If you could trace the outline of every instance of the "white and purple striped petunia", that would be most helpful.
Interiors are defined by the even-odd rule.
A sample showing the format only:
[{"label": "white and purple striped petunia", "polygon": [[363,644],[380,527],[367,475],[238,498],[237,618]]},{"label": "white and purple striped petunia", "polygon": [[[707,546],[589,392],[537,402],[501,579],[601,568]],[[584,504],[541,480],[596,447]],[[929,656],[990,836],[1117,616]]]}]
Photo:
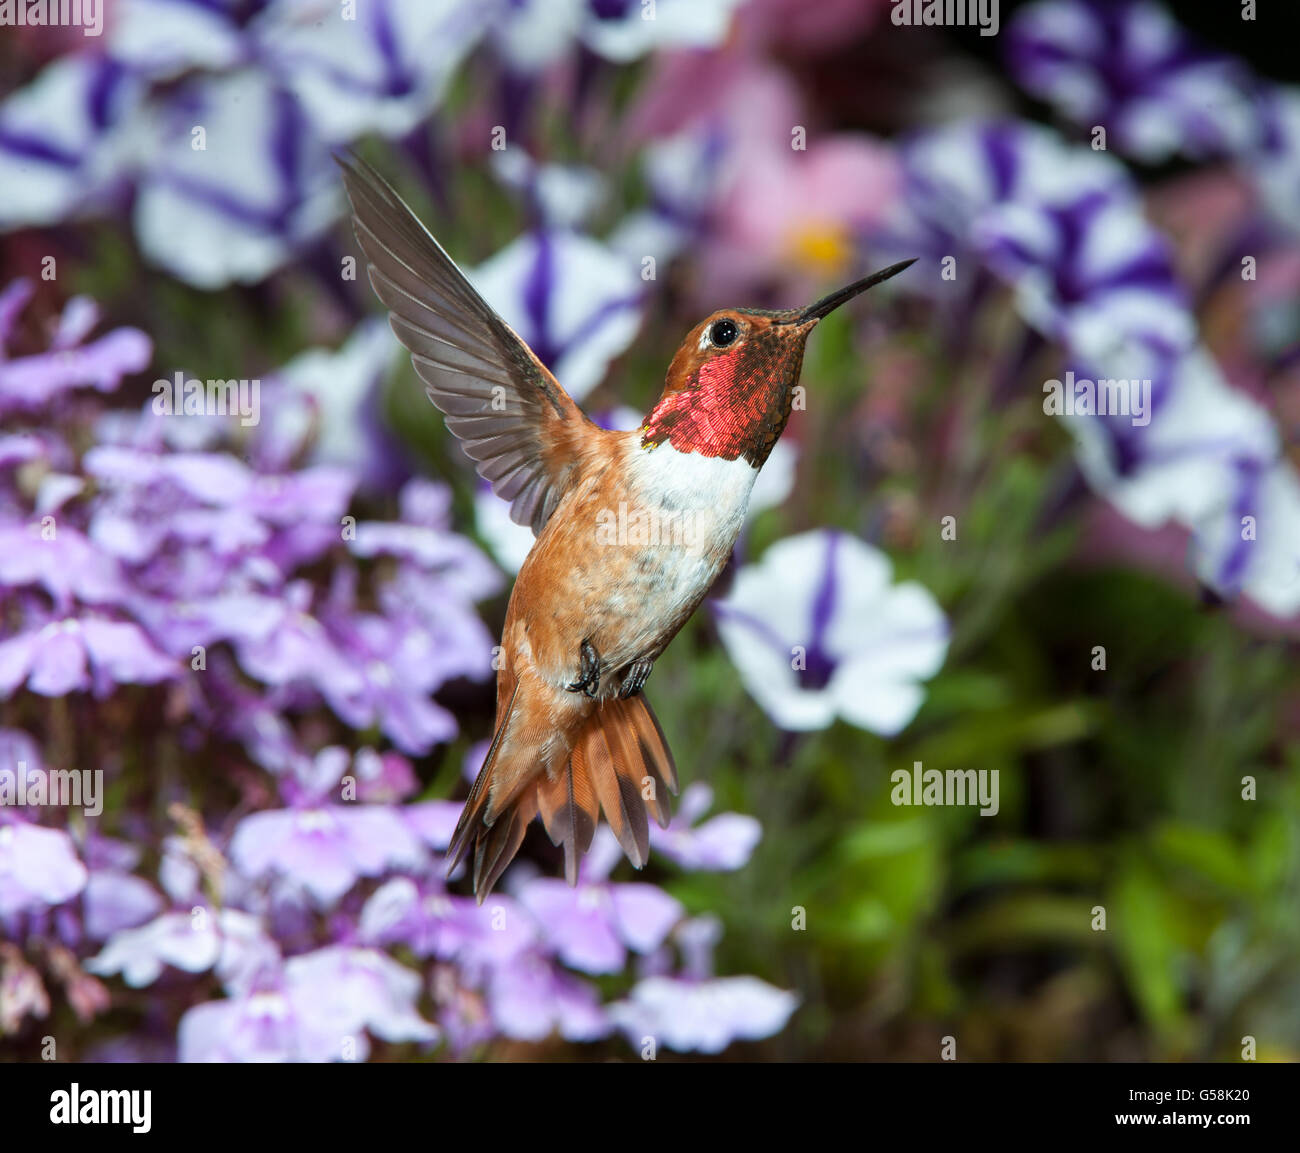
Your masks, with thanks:
[{"label": "white and purple striped petunia", "polygon": [[714,604],[721,639],[748,690],[778,726],[793,732],[827,728],[837,716],[859,727],[890,737],[911,722],[924,699],[923,683],[942,667],[948,644],[948,621],[930,593],[916,582],[892,583],[892,566],[884,554],[852,536],[832,530],[818,530],[783,539],[770,547],[758,562],[740,568],[729,596]]},{"label": "white and purple striped petunia", "polygon": [[1011,71],[1030,92],[1050,102],[1063,117],[1086,129],[1105,127],[1109,146],[1145,162],[1160,162],[1176,156],[1203,159],[1234,155],[1249,145],[1256,129],[1253,82],[1248,70],[1233,59],[1205,50],[1154,0],[1048,0],[1019,10],[1008,30],[1007,53]]},{"label": "white and purple striped petunia", "polygon": [[333,0],[276,0],[256,22],[255,31],[264,62],[271,74],[283,77],[289,90],[297,97],[319,136],[331,144],[343,143],[370,131],[394,138],[410,132],[435,108],[448,82],[496,14],[497,4],[480,0],[372,0],[350,7]]},{"label": "white and purple striped petunia", "polygon": [[878,238],[888,249],[920,256],[926,263],[956,258],[955,277],[941,278],[937,273],[913,281],[920,288],[935,292],[965,292],[975,281],[973,270],[963,267],[966,261],[982,259],[976,241],[976,226],[992,213],[1013,211],[1013,206],[1024,205],[1048,209],[1090,197],[1123,194],[1132,187],[1124,167],[1108,155],[1068,146],[1047,129],[1017,121],[969,120],[918,133],[906,140],[900,150],[903,188]]},{"label": "white and purple striped petunia", "polygon": [[327,149],[313,133],[298,100],[264,73],[252,69],[212,78],[202,77],[182,82],[166,103],[153,108],[149,127],[151,164],[140,175],[134,226],[144,254],[171,273],[201,288],[216,289],[232,282],[254,282],[265,278],[332,223],[342,206],[336,174]]},{"label": "white and purple striped petunia", "polygon": [[721,43],[729,31],[732,16],[743,0],[659,0],[649,8],[640,0],[506,0],[493,27],[493,43],[506,66],[516,73],[532,75],[561,60],[580,45],[604,59],[624,64],[659,49],[707,48]]},{"label": "white and purple striped petunia", "polygon": [[1277,87],[1268,90],[1259,102],[1260,133],[1255,147],[1241,159],[1253,181],[1266,210],[1294,235],[1300,235],[1300,87]]},{"label": "white and purple striped petunia", "polygon": [[58,59],[43,70],[32,83],[0,102],[0,229],[54,224],[101,206],[124,179],[138,145],[136,116],[144,97],[144,85],[110,57],[83,54]]},{"label": "white and purple striped petunia", "polygon": [[645,291],[636,265],[591,237],[567,229],[545,228],[525,233],[481,265],[466,272],[477,288],[578,401],[600,383],[610,362],[629,346],[641,323]]}]

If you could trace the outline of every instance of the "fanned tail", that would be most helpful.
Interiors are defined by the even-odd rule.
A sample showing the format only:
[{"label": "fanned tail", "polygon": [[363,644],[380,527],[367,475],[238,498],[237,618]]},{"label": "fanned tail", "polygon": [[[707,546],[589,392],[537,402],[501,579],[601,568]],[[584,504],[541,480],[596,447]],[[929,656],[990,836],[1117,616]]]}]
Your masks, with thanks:
[{"label": "fanned tail", "polygon": [[668,795],[678,793],[675,764],[656,717],[642,694],[602,701],[578,729],[565,765],[551,776],[545,772],[535,747],[505,756],[502,751],[513,709],[508,709],[465,807],[452,842],[450,863],[453,868],[473,847],[475,895],[481,904],[517,851],[530,821],[539,812],[552,843],[565,847],[565,875],[570,886],[577,883],[579,860],[591,845],[602,809],[625,854],[638,869],[646,863],[649,853],[649,816],[665,829],[671,817]]}]

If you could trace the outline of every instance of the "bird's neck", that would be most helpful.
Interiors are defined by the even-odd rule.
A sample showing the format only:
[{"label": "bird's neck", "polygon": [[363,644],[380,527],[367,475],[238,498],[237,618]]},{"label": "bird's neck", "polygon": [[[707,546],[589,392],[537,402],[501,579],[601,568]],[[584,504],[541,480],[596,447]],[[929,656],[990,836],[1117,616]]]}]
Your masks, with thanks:
[{"label": "bird's neck", "polygon": [[784,365],[778,374],[746,372],[744,360],[715,359],[702,365],[684,384],[674,387],[671,383],[646,419],[642,429],[642,447],[650,448],[667,440],[677,451],[732,460],[743,457],[756,469],[762,466],[785,426],[791,410],[794,384],[798,379],[799,364]]}]

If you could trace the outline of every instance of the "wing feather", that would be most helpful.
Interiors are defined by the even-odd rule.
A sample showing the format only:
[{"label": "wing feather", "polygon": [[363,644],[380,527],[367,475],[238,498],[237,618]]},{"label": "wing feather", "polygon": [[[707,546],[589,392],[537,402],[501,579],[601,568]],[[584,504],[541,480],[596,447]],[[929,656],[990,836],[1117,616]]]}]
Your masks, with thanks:
[{"label": "wing feather", "polygon": [[338,159],[352,206],[355,232],[367,260],[371,285],[390,313],[390,324],[399,341],[411,352],[413,365],[434,405],[447,417],[446,423],[497,495],[511,502],[511,517],[539,533],[578,473],[584,455],[599,432],[517,334],[490,307],[402,199],[375,171],[358,159]]}]

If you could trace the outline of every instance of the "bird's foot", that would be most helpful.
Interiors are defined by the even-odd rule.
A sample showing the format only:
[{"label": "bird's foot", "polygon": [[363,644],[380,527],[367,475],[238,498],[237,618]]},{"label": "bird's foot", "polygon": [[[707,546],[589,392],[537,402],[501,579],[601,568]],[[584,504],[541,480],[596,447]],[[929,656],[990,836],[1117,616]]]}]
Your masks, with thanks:
[{"label": "bird's foot", "polygon": [[601,672],[601,663],[599,655],[589,640],[583,639],[580,649],[580,670],[578,679],[567,686],[568,691],[581,692],[593,700],[597,695]]},{"label": "bird's foot", "polygon": [[630,665],[622,683],[619,696],[626,699],[641,691],[649,677],[653,668],[654,662],[652,658],[642,658],[637,660]]}]

